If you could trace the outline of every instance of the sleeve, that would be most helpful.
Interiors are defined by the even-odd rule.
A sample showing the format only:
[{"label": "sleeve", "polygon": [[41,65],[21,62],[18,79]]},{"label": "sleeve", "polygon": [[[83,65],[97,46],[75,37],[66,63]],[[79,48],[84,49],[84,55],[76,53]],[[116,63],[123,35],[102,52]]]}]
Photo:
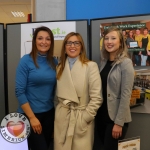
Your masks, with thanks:
[{"label": "sleeve", "polygon": [[148,35],[148,39],[147,50],[150,50],[150,35]]},{"label": "sleeve", "polygon": [[130,103],[131,94],[133,86],[134,78],[134,71],[133,66],[131,60],[128,61],[121,66],[121,68],[123,68],[121,72],[122,76],[121,77],[121,97],[119,105],[117,114],[115,120],[114,119],[115,124],[117,124],[121,126],[123,126],[123,125],[125,121],[126,116],[126,112],[128,112]]},{"label": "sleeve", "polygon": [[103,36],[100,40],[100,50],[102,50],[103,46]]},{"label": "sleeve", "polygon": [[83,115],[83,118],[87,121],[85,122],[89,122],[93,120],[96,115],[97,111],[101,105],[103,101],[102,100],[101,82],[101,80],[99,70],[97,64],[93,62],[92,65],[89,65],[88,75],[89,93],[90,100]]},{"label": "sleeve", "polygon": [[27,64],[28,60],[24,59],[26,58],[25,57],[21,58],[21,59],[16,70],[16,74],[15,85],[15,93],[18,100],[19,101],[19,105],[22,105],[28,102],[28,100],[25,93],[27,84],[27,80],[29,72],[29,68]]}]

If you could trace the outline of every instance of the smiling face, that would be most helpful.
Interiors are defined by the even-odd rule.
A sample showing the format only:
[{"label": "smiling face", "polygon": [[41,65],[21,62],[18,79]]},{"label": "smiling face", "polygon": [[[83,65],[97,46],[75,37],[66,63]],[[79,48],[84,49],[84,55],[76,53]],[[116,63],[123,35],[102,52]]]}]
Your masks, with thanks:
[{"label": "smiling face", "polygon": [[78,36],[73,35],[75,36],[71,36],[66,42],[65,48],[66,52],[66,53],[70,58],[74,58],[80,55],[81,49],[81,44],[78,38],[76,37]]},{"label": "smiling face", "polygon": [[136,29],[136,35],[140,35],[140,30],[138,29]]},{"label": "smiling face", "polygon": [[106,51],[110,53],[110,55],[115,55],[118,50],[119,50],[120,44],[120,39],[118,34],[117,31],[113,31],[109,32],[109,33],[105,35],[104,42],[104,46],[106,50]]},{"label": "smiling face", "polygon": [[51,44],[51,41],[49,33],[45,31],[39,31],[36,38],[36,45],[37,49],[40,54],[46,54],[50,48]]},{"label": "smiling face", "polygon": [[144,29],[143,34],[146,35],[148,34],[148,30],[146,29]]}]

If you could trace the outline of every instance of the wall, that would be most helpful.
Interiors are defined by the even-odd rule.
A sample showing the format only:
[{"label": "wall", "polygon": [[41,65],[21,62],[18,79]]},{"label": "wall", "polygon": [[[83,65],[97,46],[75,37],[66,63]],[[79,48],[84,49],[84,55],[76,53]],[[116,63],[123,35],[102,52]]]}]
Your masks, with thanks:
[{"label": "wall", "polygon": [[59,20],[65,20],[66,18],[66,0],[31,0],[31,4],[32,20],[35,21],[42,21]]},{"label": "wall", "polygon": [[74,19],[86,19],[101,18],[119,16],[133,15],[140,14],[149,14],[150,12],[150,0],[140,1],[142,0],[109,0],[105,1],[99,0],[66,0],[66,18],[67,20]]}]

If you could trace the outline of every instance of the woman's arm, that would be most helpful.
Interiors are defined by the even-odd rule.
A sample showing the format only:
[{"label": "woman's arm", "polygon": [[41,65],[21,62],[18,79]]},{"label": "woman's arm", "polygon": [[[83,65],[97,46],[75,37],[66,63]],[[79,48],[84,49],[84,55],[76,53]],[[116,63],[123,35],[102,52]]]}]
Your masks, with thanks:
[{"label": "woman's arm", "polygon": [[120,102],[118,108],[118,112],[114,121],[115,123],[116,124],[122,126],[124,125],[124,122],[126,117],[126,113],[129,108],[131,95],[134,79],[134,71],[132,63],[130,59],[125,59],[123,63],[122,61],[120,68],[121,70],[120,74],[121,72],[121,85]]},{"label": "woman's arm", "polygon": [[118,109],[118,112],[115,119],[114,123],[115,123],[112,130],[112,134],[113,138],[117,139],[122,136],[122,127],[124,124],[125,119],[127,110],[129,109],[131,95],[134,79],[134,71],[131,61],[126,61],[128,62],[124,63],[123,64],[121,67],[122,71],[120,72],[122,76],[121,79],[121,97]]},{"label": "woman's arm", "polygon": [[150,35],[148,35],[148,39],[147,50],[147,54],[149,55],[150,54],[149,49],[150,51]]},{"label": "woman's arm", "polygon": [[16,73],[16,78],[15,93],[18,100],[19,104],[29,119],[32,127],[35,133],[36,132],[40,134],[42,130],[40,123],[36,117],[35,116],[28,102],[28,100],[25,93],[27,85],[27,80],[29,72],[29,68],[27,62],[28,64],[27,56],[26,56],[22,58],[21,59],[17,68]]},{"label": "woman's arm", "polygon": [[26,103],[21,106],[21,107],[25,113],[28,117],[30,121],[30,123],[32,127],[32,129],[33,129],[35,133],[41,134],[42,130],[42,128],[41,124],[38,119],[37,119],[30,106],[29,103]]}]

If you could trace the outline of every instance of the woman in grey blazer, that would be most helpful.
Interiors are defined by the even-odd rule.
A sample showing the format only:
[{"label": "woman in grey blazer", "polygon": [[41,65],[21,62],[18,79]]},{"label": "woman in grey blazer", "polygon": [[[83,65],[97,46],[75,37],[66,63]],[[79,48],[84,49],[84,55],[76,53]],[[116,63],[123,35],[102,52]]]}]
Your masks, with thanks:
[{"label": "woman in grey blazer", "polygon": [[103,99],[103,103],[101,107],[99,109],[96,118],[95,137],[94,150],[99,149],[100,142],[101,140],[102,145],[104,148],[104,150],[118,150],[118,140],[120,140],[124,138],[128,127],[128,123],[131,121],[130,106],[130,99],[133,85],[134,77],[134,71],[133,67],[132,62],[128,57],[127,52],[127,48],[124,40],[123,35],[121,30],[115,27],[112,27],[105,31],[104,37],[103,48],[102,52],[101,53],[102,58],[100,59],[102,60],[100,66],[100,73],[102,81]]}]

